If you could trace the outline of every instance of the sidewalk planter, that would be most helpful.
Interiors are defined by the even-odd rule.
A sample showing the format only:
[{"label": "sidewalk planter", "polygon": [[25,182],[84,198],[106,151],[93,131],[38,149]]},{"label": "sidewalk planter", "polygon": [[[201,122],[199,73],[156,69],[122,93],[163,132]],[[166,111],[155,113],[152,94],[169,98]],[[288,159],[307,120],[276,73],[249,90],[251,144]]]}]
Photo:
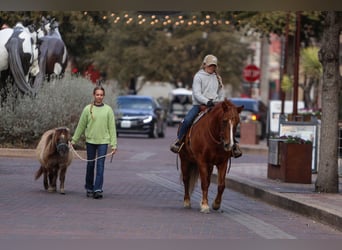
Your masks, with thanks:
[{"label": "sidewalk planter", "polygon": [[[274,152],[269,151],[269,160],[268,166],[267,177],[271,179],[278,179],[285,182],[294,183],[311,184],[311,180],[312,174],[311,170],[312,158],[312,143],[305,142],[304,140],[300,142],[299,141],[283,140],[279,139],[269,143],[272,144],[277,145],[276,155],[274,157]],[[273,153],[273,161],[270,157]],[[277,160],[274,159],[278,156]]]},{"label": "sidewalk planter", "polygon": [[259,138],[257,134],[258,129],[258,125],[257,122],[241,122],[240,125],[240,144],[248,144],[252,145],[259,144]]}]

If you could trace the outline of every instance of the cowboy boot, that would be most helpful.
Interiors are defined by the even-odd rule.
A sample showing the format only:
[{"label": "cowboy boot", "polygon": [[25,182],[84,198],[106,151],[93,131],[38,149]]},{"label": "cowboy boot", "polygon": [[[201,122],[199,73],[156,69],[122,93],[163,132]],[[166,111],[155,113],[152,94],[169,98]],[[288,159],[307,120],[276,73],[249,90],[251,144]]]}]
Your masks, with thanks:
[{"label": "cowboy boot", "polygon": [[180,149],[181,143],[179,139],[177,139],[174,143],[170,145],[170,150],[174,153],[178,153]]},{"label": "cowboy boot", "polygon": [[180,149],[181,150],[183,143],[183,141],[185,137],[184,134],[181,139],[178,139],[178,137],[174,143],[170,145],[170,150],[174,153],[179,153]]}]

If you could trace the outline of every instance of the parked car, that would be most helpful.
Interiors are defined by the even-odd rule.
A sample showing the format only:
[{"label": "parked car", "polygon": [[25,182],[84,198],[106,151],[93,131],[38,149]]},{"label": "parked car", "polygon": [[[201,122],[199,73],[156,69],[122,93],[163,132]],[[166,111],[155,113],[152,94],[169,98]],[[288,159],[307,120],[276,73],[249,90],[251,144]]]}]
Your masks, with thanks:
[{"label": "parked car", "polygon": [[167,125],[172,126],[173,126],[180,123],[188,112],[192,107],[192,91],[184,88],[177,88],[172,90],[169,94],[169,104],[167,118]]},{"label": "parked car", "polygon": [[114,111],[115,113],[117,134],[147,134],[150,138],[163,137],[165,136],[166,120],[165,116],[165,112],[159,103],[156,99],[150,96],[132,95],[127,95],[123,96],[117,96],[117,109]]},{"label": "parked car", "polygon": [[[260,100],[249,98],[230,98],[230,99],[235,105],[239,106],[244,105],[244,109],[243,110],[240,114],[240,122],[257,121],[258,123],[257,130],[257,134],[261,140],[266,138],[267,118],[267,106]],[[240,136],[240,129],[238,126],[237,131],[237,136]]]}]

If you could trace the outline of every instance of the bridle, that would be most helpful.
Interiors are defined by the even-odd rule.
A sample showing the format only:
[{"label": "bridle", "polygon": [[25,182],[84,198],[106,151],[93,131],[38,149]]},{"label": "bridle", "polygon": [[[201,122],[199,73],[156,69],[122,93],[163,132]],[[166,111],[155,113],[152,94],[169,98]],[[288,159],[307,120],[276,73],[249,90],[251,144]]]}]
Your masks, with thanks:
[{"label": "bridle", "polygon": [[[228,124],[229,124],[231,128],[233,125],[232,119],[234,118],[229,118],[223,117],[220,128],[219,136],[218,140],[217,137],[216,139],[212,132],[209,125],[210,121],[208,118],[207,122],[208,132],[210,137],[214,143],[219,144],[217,145],[223,144],[225,148],[227,145],[227,143],[225,143],[224,132],[227,128]],[[231,133],[230,136],[232,140],[233,138],[232,131],[230,128]]]},{"label": "bridle", "polygon": [[[209,126],[208,127],[208,132],[210,136],[210,138],[215,142],[213,143],[219,144],[223,144],[224,142],[224,132],[223,132],[225,129],[228,123],[227,120],[222,120],[221,126],[220,128],[219,139],[216,139],[212,133],[212,131],[211,131]],[[209,125],[209,119],[208,121],[207,119],[207,125]]]}]

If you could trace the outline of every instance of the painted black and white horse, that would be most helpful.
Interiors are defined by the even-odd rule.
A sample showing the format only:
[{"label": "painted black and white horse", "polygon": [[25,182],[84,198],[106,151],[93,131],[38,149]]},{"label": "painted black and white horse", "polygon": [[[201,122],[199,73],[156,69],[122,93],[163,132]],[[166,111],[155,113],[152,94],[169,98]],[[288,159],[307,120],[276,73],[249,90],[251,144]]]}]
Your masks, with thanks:
[{"label": "painted black and white horse", "polygon": [[49,82],[52,77],[63,77],[66,67],[67,67],[68,57],[67,49],[58,28],[59,25],[57,21],[53,18],[50,20],[43,17],[41,26],[38,30],[38,37],[40,45],[39,48],[39,66],[41,73]]},{"label": "painted black and white horse", "polygon": [[18,22],[13,28],[7,28],[0,30],[0,89],[3,89],[9,81],[14,83],[22,94],[35,94],[39,86],[35,81],[35,77],[39,74],[38,54],[37,34],[33,27],[25,27],[22,23]]}]

